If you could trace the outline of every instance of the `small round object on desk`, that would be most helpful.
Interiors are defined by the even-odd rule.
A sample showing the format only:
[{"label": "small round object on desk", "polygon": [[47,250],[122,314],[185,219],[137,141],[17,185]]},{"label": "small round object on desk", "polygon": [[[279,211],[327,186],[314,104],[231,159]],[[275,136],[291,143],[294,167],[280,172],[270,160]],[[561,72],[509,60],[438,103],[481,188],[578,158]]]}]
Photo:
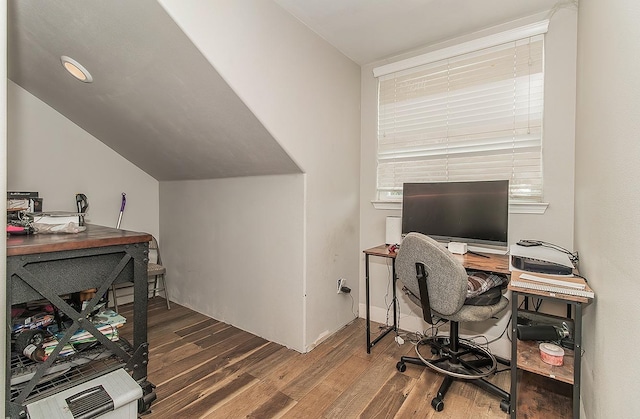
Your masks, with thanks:
[{"label": "small round object on desk", "polygon": [[551,343],[544,342],[539,345],[540,354],[542,361],[548,364],[555,366],[559,366],[563,365],[564,349],[556,345]]}]

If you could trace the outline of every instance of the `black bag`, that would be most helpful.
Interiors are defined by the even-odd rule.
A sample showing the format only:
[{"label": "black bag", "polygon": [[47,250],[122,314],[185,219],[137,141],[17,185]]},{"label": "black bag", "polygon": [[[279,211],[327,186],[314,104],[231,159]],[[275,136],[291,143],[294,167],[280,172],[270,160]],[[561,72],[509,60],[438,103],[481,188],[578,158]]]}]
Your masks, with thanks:
[{"label": "black bag", "polygon": [[482,306],[491,305],[495,304],[499,302],[502,296],[502,286],[496,286],[486,291],[481,294],[474,297],[468,298],[465,301],[464,305]]}]

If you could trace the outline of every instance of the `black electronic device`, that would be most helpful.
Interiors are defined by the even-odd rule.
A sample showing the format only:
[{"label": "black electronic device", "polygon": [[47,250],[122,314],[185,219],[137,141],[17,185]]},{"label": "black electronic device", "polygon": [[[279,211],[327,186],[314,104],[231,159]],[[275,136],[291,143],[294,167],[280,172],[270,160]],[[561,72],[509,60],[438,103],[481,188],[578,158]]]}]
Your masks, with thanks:
[{"label": "black electronic device", "polygon": [[564,329],[561,329],[556,326],[548,325],[517,325],[517,339],[522,340],[554,341],[562,338],[568,336],[568,330],[565,335]]},{"label": "black electronic device", "polygon": [[563,317],[538,312],[529,310],[519,310],[518,314],[516,331],[518,340],[553,341],[568,349],[574,349],[574,324],[573,320]]},{"label": "black electronic device", "polygon": [[402,221],[402,235],[412,232],[425,234],[439,241],[449,241],[500,246],[508,246],[509,180],[494,181],[417,183],[404,183],[403,188]]},{"label": "black electronic device", "polygon": [[511,255],[511,264],[515,269],[523,271],[554,275],[571,275],[573,271],[573,267],[567,266],[550,261],[529,257],[517,255]]}]

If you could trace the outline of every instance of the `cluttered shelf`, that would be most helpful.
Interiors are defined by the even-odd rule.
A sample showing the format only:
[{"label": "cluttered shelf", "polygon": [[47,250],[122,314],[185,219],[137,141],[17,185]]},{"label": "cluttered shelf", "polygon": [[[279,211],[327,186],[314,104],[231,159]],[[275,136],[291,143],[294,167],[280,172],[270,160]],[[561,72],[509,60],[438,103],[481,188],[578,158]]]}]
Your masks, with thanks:
[{"label": "cluttered shelf", "polygon": [[[6,385],[6,415],[15,418],[23,417],[24,411],[47,395],[66,391],[90,380],[120,369],[125,370],[144,394],[140,404],[142,412],[148,409],[155,396],[152,384],[146,381],[148,351],[146,315],[147,303],[147,266],[149,234],[127,231],[87,224],[85,231],[74,234],[54,234],[12,235],[7,238],[7,306],[12,306],[12,324],[8,334],[13,332],[13,339],[7,341],[7,363],[8,371]],[[133,345],[118,336],[118,329],[126,320],[115,312],[107,310],[103,299],[112,284],[120,282],[133,282],[135,287],[133,330]],[[92,289],[92,293],[78,300],[78,295]],[[31,312],[34,302],[40,302],[39,309]]]},{"label": "cluttered shelf", "polygon": [[[513,270],[508,288],[512,293],[512,335],[519,338],[512,340],[512,373],[511,398],[517,403],[512,403],[511,417],[515,419],[517,415],[518,385],[518,370],[527,371],[565,383],[572,385],[572,416],[577,419],[580,415],[580,397],[582,338],[582,307],[594,298],[595,294],[583,278],[579,276],[571,276],[551,275],[537,272],[533,273]],[[519,314],[523,311],[518,304],[519,298],[526,300],[530,298],[548,299],[567,304],[567,312],[566,323],[561,316],[557,321],[572,325],[570,333],[566,327],[557,327],[558,333],[556,337],[559,342],[564,342],[563,336],[569,336],[569,348],[556,345],[555,339],[534,339],[531,335],[528,339],[520,338],[518,327]]]},{"label": "cluttered shelf", "polygon": [[544,362],[541,357],[538,343],[535,341],[528,341],[518,340],[517,344],[518,356],[518,368],[540,375],[544,376],[570,384],[574,384],[574,351],[569,349],[564,349],[564,354],[563,365],[556,366]]},{"label": "cluttered shelf", "polygon": [[[57,360],[47,369],[30,392],[25,401],[41,398],[56,393],[61,389],[68,388],[70,384],[82,382],[120,368],[124,368],[126,364],[114,353],[100,345],[96,345],[95,347],[78,352]],[[15,402],[38,371],[42,362],[31,360],[22,354],[12,351],[11,356],[10,385],[10,401]],[[117,343],[127,353],[132,354],[132,348],[129,342],[121,338]]]}]

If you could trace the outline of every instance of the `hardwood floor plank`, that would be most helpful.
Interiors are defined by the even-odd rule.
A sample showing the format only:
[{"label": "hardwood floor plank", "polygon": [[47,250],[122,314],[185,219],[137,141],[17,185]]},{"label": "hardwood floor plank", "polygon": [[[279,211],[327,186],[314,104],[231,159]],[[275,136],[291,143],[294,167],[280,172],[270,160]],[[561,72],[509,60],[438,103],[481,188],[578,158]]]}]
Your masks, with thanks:
[{"label": "hardwood floor plank", "polygon": [[209,416],[225,418],[244,418],[248,417],[265,418],[270,418],[279,417],[294,405],[295,401],[286,395],[278,391],[272,383],[266,380],[260,380],[259,383],[246,390],[242,395],[245,403],[237,403],[232,399],[228,402],[209,412]]},{"label": "hardwood floor plank", "polygon": [[[263,370],[254,372],[257,377],[272,380],[284,393],[286,386],[292,385],[286,394],[291,395],[295,387],[302,388],[305,386],[311,386],[311,381],[318,381],[318,377],[306,377],[305,370],[309,368],[320,370],[326,375],[325,361],[326,357],[336,358],[331,353],[337,350],[343,353],[348,353],[348,348],[355,351],[355,343],[360,336],[360,330],[358,325],[362,319],[360,319],[344,327],[339,334],[334,335],[310,352],[303,354],[293,353],[297,355],[292,357],[287,362],[277,366],[270,370]],[[299,393],[292,398],[298,399],[303,395]]]},{"label": "hardwood floor plank", "polygon": [[284,412],[286,412],[295,402],[292,398],[280,392],[276,392],[269,400],[258,408],[247,415],[247,418],[263,419],[264,418],[280,418]]},{"label": "hardwood floor plank", "polygon": [[281,391],[296,400],[300,399],[310,391],[328,375],[335,369],[336,365],[342,364],[344,360],[352,355],[355,350],[355,339],[348,339],[340,346],[336,347],[325,355],[323,358],[309,365],[300,372],[297,377],[284,386]]},{"label": "hardwood floor plank", "polygon": [[[213,337],[214,342],[219,341],[222,335],[220,334],[226,330],[230,329],[229,325],[224,323],[218,322],[217,323],[211,324],[198,330],[185,335],[181,338],[186,342],[191,342],[195,343],[204,339],[211,338]],[[236,334],[238,329],[234,328],[234,331]]]},{"label": "hardwood floor plank", "polygon": [[154,317],[148,317],[148,332],[150,335],[154,334],[158,334],[168,330],[174,331],[185,325],[191,325],[199,321],[205,320],[208,318],[200,313],[196,313],[187,309],[181,309],[177,308],[168,311],[160,312]]},{"label": "hardwood floor plank", "polygon": [[336,366],[325,379],[305,394],[283,417],[289,419],[318,417],[323,412],[346,390],[350,387],[353,383],[370,365],[370,361],[354,355],[353,355]]},{"label": "hardwood floor plank", "polygon": [[[357,378],[353,385],[346,389],[325,413],[322,417],[329,418],[349,418],[358,417],[371,401],[380,388],[392,375],[396,374],[395,364],[394,360],[396,356],[390,356],[386,353],[381,355],[373,356],[370,364],[366,371]],[[391,337],[388,337],[382,340],[378,347],[381,353],[386,349],[396,346]]]},{"label": "hardwood floor plank", "polygon": [[[198,346],[203,349],[209,349],[214,347],[219,346],[229,339],[233,339],[235,337],[239,335],[239,329],[230,327],[222,322],[218,327],[220,327],[219,330],[215,330],[215,332],[208,335],[202,336],[198,336],[198,339],[192,340],[191,341]],[[242,331],[241,336],[251,336],[249,333]],[[220,347],[215,349],[218,351],[224,348]]]},{"label": "hardwood floor plank", "polygon": [[442,377],[430,369],[425,367],[407,396],[406,400],[397,412],[395,417],[399,419],[426,418],[431,418],[435,411],[431,408],[431,400],[436,394],[442,380]]},{"label": "hardwood floor plank", "polygon": [[259,380],[249,374],[240,374],[228,383],[216,390],[200,396],[195,400],[183,408],[178,411],[178,417],[191,418],[204,417],[209,416],[212,411],[219,405],[224,404],[226,401],[236,397],[253,385],[257,384]]},{"label": "hardwood floor plank", "polygon": [[193,333],[199,332],[204,329],[222,323],[214,319],[208,318],[197,323],[175,330],[174,333],[182,337],[184,337]]},{"label": "hardwood floor plank", "polygon": [[300,356],[301,354],[291,349],[281,347],[279,350],[269,357],[253,367],[252,374],[257,377],[263,379],[277,369],[280,365],[289,363],[294,359]]},{"label": "hardwood floor plank", "polygon": [[[223,359],[222,362],[214,367],[215,372],[211,373],[192,383],[184,383],[174,388],[169,388],[168,394],[162,394],[158,393],[159,402],[157,407],[161,413],[157,417],[161,418],[170,417],[182,406],[186,406],[197,398],[199,394],[210,392],[221,386],[242,372],[243,368],[250,368],[255,364],[268,357],[280,349],[279,345],[271,343],[266,343],[242,358],[231,363],[227,359]],[[193,378],[193,372],[182,378]],[[240,397],[237,402],[244,403]],[[150,379],[154,378],[150,375]],[[157,388],[160,390],[161,386]]]},{"label": "hardwood floor plank", "polygon": [[565,383],[535,374],[524,371],[520,371],[518,405],[517,409],[518,417],[527,418],[545,418],[556,419],[572,417],[572,387]]},{"label": "hardwood floor plank", "polygon": [[[501,398],[492,395],[478,389],[473,403],[476,418],[478,419],[492,418],[500,414],[505,414],[500,407]],[[493,375],[494,376],[487,377],[487,381],[492,383],[508,392],[510,391],[510,371],[503,371]],[[499,365],[499,371],[501,369]]]},{"label": "hardwood floor plank", "polygon": [[389,379],[375,395],[371,403],[368,404],[360,416],[366,418],[393,418],[402,405],[407,395],[415,384],[416,380],[408,376],[401,374],[394,374]]},{"label": "hardwood floor plank", "polygon": [[155,374],[150,376],[160,384],[171,382],[167,387],[173,387],[177,390],[210,374],[226,366],[235,360],[260,347],[265,345],[264,339],[246,334],[238,334],[236,339],[229,339],[226,341],[227,345],[221,344],[220,346],[228,347],[228,349],[217,353],[204,351],[175,363],[169,368],[162,369]]},{"label": "hardwood floor plank", "polygon": [[161,359],[165,354],[171,353],[170,352],[180,348],[187,343],[179,336],[170,332],[165,335],[162,343],[151,348],[150,346],[150,363],[153,358],[157,359]]},{"label": "hardwood floor plank", "polygon": [[179,346],[169,351],[165,351],[158,353],[151,354],[149,358],[148,371],[147,369],[148,374],[153,374],[157,371],[165,369],[171,369],[176,364],[182,360],[196,356],[201,352],[202,348],[194,344],[185,342],[178,340]]}]

